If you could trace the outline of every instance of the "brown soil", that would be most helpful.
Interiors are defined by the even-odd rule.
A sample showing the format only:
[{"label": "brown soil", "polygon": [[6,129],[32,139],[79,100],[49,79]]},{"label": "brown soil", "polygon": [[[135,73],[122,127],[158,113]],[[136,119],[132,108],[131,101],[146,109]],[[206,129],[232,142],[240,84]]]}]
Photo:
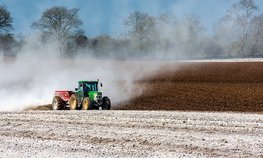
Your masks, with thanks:
[{"label": "brown soil", "polygon": [[25,109],[24,110],[24,111],[37,110],[52,110],[52,105],[50,104],[46,105],[41,105],[29,107]]},{"label": "brown soil", "polygon": [[113,108],[119,110],[172,110],[195,111],[226,111],[249,112],[263,112],[263,62],[216,62],[214,63],[182,63],[170,64],[165,69],[165,70],[153,77],[138,81],[138,84],[146,87],[144,94],[127,102],[123,103],[120,106]]}]

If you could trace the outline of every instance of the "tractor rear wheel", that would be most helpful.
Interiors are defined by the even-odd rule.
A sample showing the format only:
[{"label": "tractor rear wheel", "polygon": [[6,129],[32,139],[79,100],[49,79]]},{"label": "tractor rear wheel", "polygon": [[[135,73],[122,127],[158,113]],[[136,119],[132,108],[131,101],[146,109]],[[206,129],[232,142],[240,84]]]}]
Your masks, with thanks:
[{"label": "tractor rear wheel", "polygon": [[110,110],[111,108],[111,102],[109,98],[107,97],[103,97],[102,111],[103,110]]},{"label": "tractor rear wheel", "polygon": [[63,110],[65,107],[64,101],[58,96],[56,96],[53,98],[52,105],[52,109],[55,110]]},{"label": "tractor rear wheel", "polygon": [[92,110],[92,106],[89,98],[87,97],[86,96],[83,100],[82,106],[82,110]]},{"label": "tractor rear wheel", "polygon": [[75,94],[72,94],[69,101],[70,110],[76,110],[78,106],[78,102],[77,97]]}]

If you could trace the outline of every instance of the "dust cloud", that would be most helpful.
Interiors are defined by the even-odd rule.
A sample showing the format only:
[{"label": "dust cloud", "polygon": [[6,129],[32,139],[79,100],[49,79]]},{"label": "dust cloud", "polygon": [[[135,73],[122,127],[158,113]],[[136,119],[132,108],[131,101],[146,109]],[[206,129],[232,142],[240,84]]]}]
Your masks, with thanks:
[{"label": "dust cloud", "polygon": [[1,57],[0,70],[1,74],[0,81],[0,111],[19,111],[29,107],[30,106],[42,105],[51,103],[55,90],[73,90],[77,85],[77,80],[95,80],[99,79],[103,84],[101,90],[105,96],[109,96],[114,106],[144,92],[142,87],[135,85],[136,80],[153,73],[158,70],[160,65],[144,62],[98,59],[87,56],[78,56],[73,58],[63,57],[60,53],[60,44],[55,41],[51,41],[45,44],[38,42],[40,37],[38,34],[27,38],[25,43],[20,53],[12,60]]}]

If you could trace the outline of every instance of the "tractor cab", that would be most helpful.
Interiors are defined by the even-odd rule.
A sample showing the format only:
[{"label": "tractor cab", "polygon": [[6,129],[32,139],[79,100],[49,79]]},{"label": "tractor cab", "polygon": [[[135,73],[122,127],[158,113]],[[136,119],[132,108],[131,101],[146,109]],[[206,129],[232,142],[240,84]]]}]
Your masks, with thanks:
[{"label": "tractor cab", "polygon": [[98,91],[98,81],[79,81],[78,84],[78,89],[77,87],[76,91],[80,90],[85,92],[94,91]]},{"label": "tractor cab", "polygon": [[101,104],[102,102],[102,94],[103,93],[99,92],[99,81],[79,81],[78,84],[78,88],[76,90],[77,97],[80,98],[80,104],[82,100],[82,99],[86,97],[87,97],[91,100],[90,101],[95,103],[96,104]]}]

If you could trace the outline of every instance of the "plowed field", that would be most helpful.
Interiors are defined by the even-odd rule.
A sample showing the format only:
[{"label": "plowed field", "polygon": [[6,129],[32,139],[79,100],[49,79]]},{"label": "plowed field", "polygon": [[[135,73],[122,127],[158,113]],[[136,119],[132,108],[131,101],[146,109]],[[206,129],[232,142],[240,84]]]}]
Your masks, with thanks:
[{"label": "plowed field", "polygon": [[138,81],[136,85],[147,87],[142,95],[122,104],[114,109],[129,110],[166,110],[199,111],[227,111],[250,112],[263,112],[263,62],[202,62],[204,63],[197,62],[195,63],[178,63],[168,64],[162,68],[162,70],[156,75]]}]

